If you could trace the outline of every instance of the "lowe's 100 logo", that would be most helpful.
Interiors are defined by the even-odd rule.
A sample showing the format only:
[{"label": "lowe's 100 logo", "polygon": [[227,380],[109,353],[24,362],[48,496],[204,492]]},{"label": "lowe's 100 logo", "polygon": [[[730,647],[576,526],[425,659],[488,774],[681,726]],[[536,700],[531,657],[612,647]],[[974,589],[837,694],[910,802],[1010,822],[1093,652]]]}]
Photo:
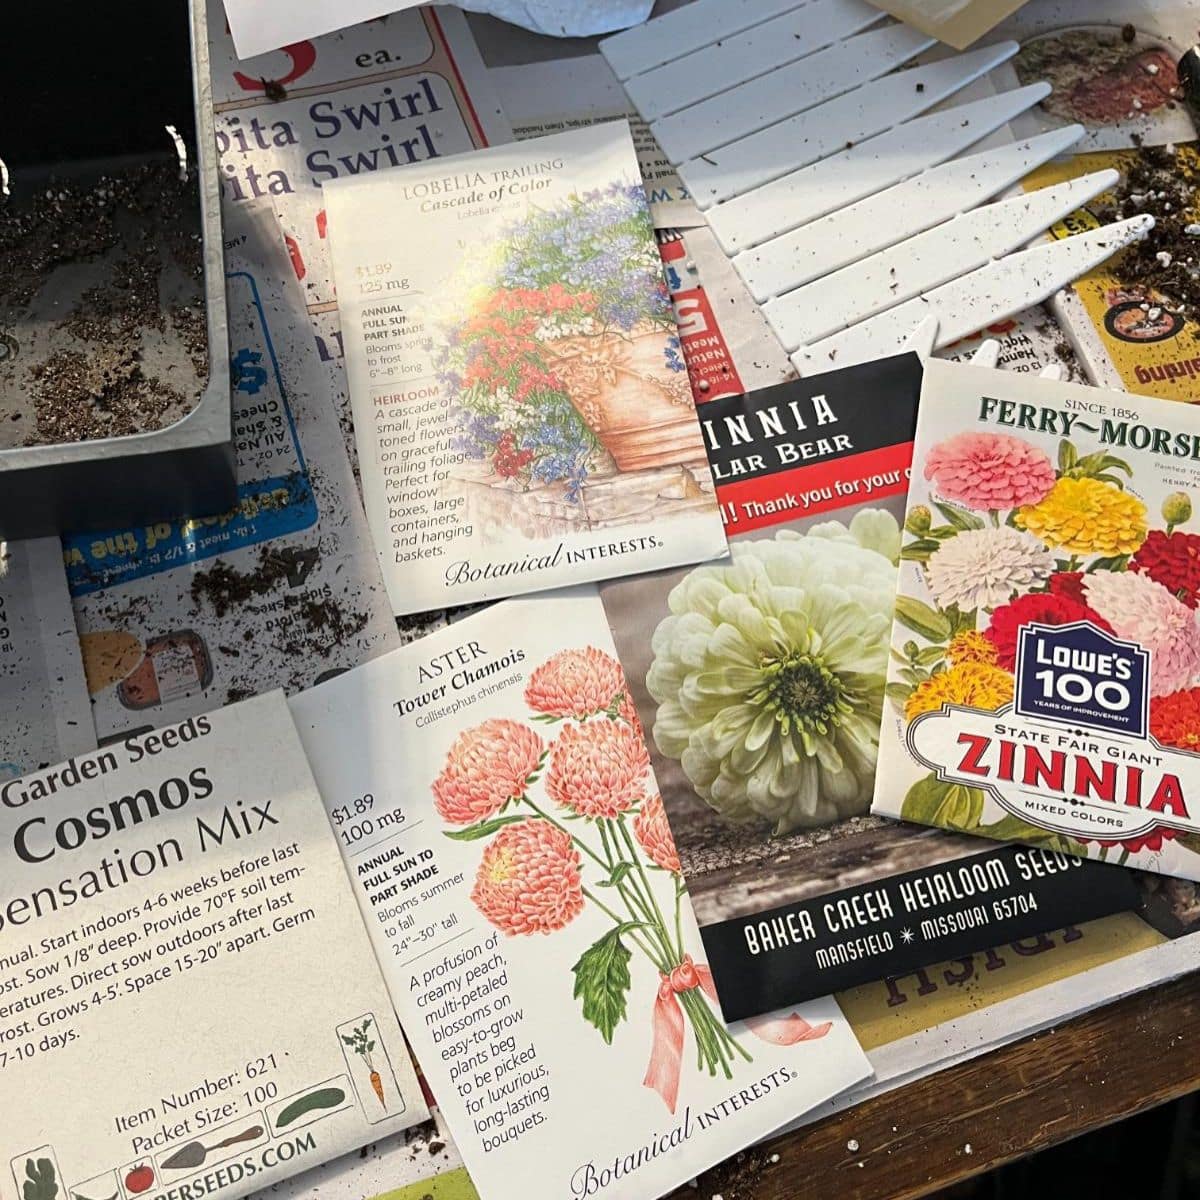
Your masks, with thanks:
[{"label": "lowe's 100 logo", "polygon": [[1147,736],[1150,655],[1141,645],[1118,639],[1085,621],[1055,626],[1032,623],[1021,629],[1018,643],[1015,706],[1016,715],[1065,723],[1141,738]]}]

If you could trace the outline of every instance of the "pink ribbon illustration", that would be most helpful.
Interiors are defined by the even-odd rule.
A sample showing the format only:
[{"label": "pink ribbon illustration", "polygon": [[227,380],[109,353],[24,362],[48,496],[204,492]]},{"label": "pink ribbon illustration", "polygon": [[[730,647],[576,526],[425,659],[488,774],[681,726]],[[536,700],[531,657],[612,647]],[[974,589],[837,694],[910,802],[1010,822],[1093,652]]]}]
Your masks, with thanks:
[{"label": "pink ribbon illustration", "polygon": [[[690,955],[685,955],[683,961],[667,975],[661,975],[653,1013],[653,1042],[649,1064],[643,1083],[658,1092],[672,1115],[677,1105],[685,1027],[684,1015],[677,996],[699,986],[714,1005],[719,1004],[711,970],[704,964],[695,964]],[[774,1045],[786,1046],[824,1037],[832,1027],[832,1021],[814,1027],[795,1012],[785,1017],[761,1017],[746,1021],[746,1027],[759,1039]]]}]

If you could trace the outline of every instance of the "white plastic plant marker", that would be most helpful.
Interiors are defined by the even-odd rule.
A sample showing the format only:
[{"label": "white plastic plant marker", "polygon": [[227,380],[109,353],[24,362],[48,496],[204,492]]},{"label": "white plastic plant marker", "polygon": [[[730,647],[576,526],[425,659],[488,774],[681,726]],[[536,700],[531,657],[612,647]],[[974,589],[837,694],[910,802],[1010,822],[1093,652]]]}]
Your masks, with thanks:
[{"label": "white plastic plant marker", "polygon": [[821,341],[795,351],[790,360],[801,375],[812,375],[896,353],[926,316],[933,315],[939,320],[935,348],[940,348],[1045,300],[1125,247],[1143,238],[1154,226],[1153,216],[1142,215],[1059,241],[1017,252]]},{"label": "white plastic plant marker", "polygon": [[996,67],[1016,52],[1016,43],[1010,42],[900,72],[869,83],[730,144],[679,164],[679,172],[701,209],[742,194],[834,154],[922,114]]},{"label": "white plastic plant marker", "polygon": [[1027,140],[957,158],[738,255],[731,261],[756,300],[762,303],[916,235],[1007,190],[1034,169],[1069,149],[1083,136],[1083,125],[1072,125]]},{"label": "white plastic plant marker", "polygon": [[767,303],[762,310],[775,333],[789,352],[838,332],[978,268],[1031,242],[1054,224],[1116,184],[1121,174],[1110,168],[1056,185],[978,207],[897,245]]},{"label": "white plastic plant marker", "polygon": [[992,337],[984,340],[971,357],[971,365],[990,368],[996,368],[999,364],[1001,349],[1000,342]]},{"label": "white plastic plant marker", "polygon": [[723,249],[730,255],[775,237],[920,173],[929,167],[948,160],[1044,98],[1051,91],[1049,84],[1034,84],[912,120],[709,210],[706,217]]},{"label": "white plastic plant marker", "polygon": [[883,77],[935,44],[934,40],[902,24],[893,24],[859,34],[704,100],[656,121],[651,128],[670,162],[679,163],[751,134],[770,125]]},{"label": "white plastic plant marker", "polygon": [[865,0],[812,0],[803,6],[624,81],[627,93],[643,117],[649,121],[686,107],[794,60],[801,59],[888,18]]},{"label": "white plastic plant marker", "polygon": [[640,25],[613,35],[600,42],[600,50],[619,79],[624,80],[786,12],[800,7],[809,0],[693,0],[693,2]]},{"label": "white plastic plant marker", "polygon": [[937,316],[932,314],[923,318],[905,339],[901,347],[902,352],[912,352],[917,354],[923,363],[932,356],[937,338],[938,322]]}]

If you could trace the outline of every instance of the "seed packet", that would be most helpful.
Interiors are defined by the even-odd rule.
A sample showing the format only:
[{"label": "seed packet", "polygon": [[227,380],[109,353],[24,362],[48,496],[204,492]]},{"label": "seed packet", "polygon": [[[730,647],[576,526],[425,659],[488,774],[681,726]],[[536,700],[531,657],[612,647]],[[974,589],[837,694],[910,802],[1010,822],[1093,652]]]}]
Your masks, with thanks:
[{"label": "seed packet", "polygon": [[493,599],[713,558],[726,548],[676,324],[629,127],[620,120],[449,159],[328,182],[324,193],[367,517],[395,613],[400,614]]},{"label": "seed packet", "polygon": [[636,707],[649,736],[652,759],[726,1018],[736,1019],[808,997],[876,980],[1135,905],[1133,886],[1116,871],[1078,869],[1071,858],[1007,849],[980,854],[979,845],[870,816],[921,369],[913,354],[702,404],[699,411],[732,551],[732,560],[606,584],[600,591]]},{"label": "seed packet", "polygon": [[29,1200],[95,1200],[207,1196],[234,1200],[422,1121],[429,1114],[283,695],[277,692],[126,738],[0,784],[0,1109],[0,1192]]},{"label": "seed packet", "polygon": [[1190,406],[1042,380],[1016,379],[949,364],[930,364],[925,376],[907,515],[874,812],[955,830],[1200,880],[1200,625],[1200,540],[1192,507],[1200,482],[1200,414]]},{"label": "seed packet", "polygon": [[637,717],[593,587],[499,604],[293,698],[292,708],[405,1030],[479,1194],[497,1200],[659,1196],[865,1077],[867,1063],[834,1000],[823,999],[749,1024],[726,1025],[720,1009]]}]

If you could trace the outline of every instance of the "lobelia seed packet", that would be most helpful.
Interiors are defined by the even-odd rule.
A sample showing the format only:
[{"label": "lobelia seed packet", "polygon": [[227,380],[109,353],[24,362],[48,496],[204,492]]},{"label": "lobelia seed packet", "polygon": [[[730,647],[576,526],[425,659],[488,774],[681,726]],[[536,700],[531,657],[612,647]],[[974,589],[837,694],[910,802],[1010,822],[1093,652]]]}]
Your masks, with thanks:
[{"label": "lobelia seed packet", "polygon": [[290,704],[405,1030],[479,1194],[495,1200],[549,1200],[569,1196],[650,1200],[867,1077],[870,1067],[835,1001],[825,998],[756,1022],[727,1026],[721,1015],[636,713],[594,587],[498,604],[291,699]]},{"label": "lobelia seed packet", "polygon": [[323,187],[367,516],[396,614],[487,600],[712,558],[727,549],[629,124],[620,120],[434,162],[331,181]]},{"label": "lobelia seed packet", "polygon": [[1080,868],[1067,856],[1007,848],[980,853],[978,844],[870,815],[921,368],[916,355],[906,355],[702,404],[699,412],[731,548],[731,560],[605,584],[600,592],[641,719],[725,1016],[736,1019],[1136,906],[1136,893],[1126,874],[1103,867]]},{"label": "lobelia seed packet", "polygon": [[1200,541],[1192,504],[1200,484],[1200,413],[1188,405],[935,363],[928,367],[921,402],[874,811],[966,833],[1023,843],[1195,880],[1200,878],[1200,624]]}]

